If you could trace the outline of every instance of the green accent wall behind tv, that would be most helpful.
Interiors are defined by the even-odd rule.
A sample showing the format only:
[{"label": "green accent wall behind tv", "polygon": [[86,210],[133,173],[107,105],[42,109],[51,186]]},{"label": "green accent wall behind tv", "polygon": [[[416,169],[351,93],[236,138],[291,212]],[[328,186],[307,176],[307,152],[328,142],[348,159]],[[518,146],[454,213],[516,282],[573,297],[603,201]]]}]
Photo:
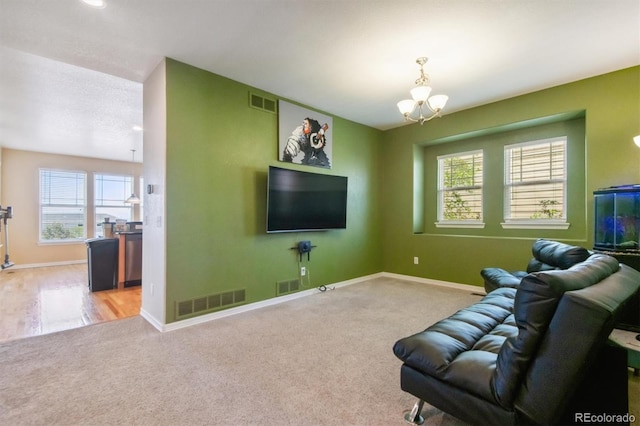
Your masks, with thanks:
[{"label": "green accent wall behind tv", "polygon": [[[276,297],[276,283],[298,277],[298,256],[291,248],[300,240],[311,240],[315,246],[309,262],[303,258],[313,288],[385,271],[444,281],[482,285],[479,270],[487,265],[521,270],[529,259],[532,241],[538,237],[553,238],[588,247],[592,247],[592,190],[612,185],[640,182],[640,151],[630,139],[640,132],[640,67],[635,67],[454,113],[421,125],[413,124],[382,132],[333,115],[333,161],[331,170],[291,165],[295,168],[349,177],[348,222],[345,231],[281,234],[265,234],[266,181],[268,165],[278,165],[278,125],[277,115],[249,107],[248,92],[278,100],[275,95],[167,58],[166,65],[167,132],[166,149],[166,323],[175,322],[176,302],[237,289],[245,289],[247,304]],[[424,146],[511,130],[526,125],[545,123],[574,118],[582,119],[585,137],[584,165],[580,168],[583,200],[569,199],[568,204],[580,204],[581,216],[568,231],[507,232],[493,224],[482,232],[438,232],[415,225],[425,219],[421,212],[432,201],[424,197],[424,207],[414,202],[424,189],[423,173],[433,166],[424,162]],[[499,217],[502,204],[494,201],[485,206],[491,217]],[[305,108],[314,109],[313,100],[307,100]],[[413,257],[419,257],[419,265],[413,263]]]},{"label": "green accent wall behind tv", "polygon": [[[177,61],[166,59],[167,97],[166,188],[166,323],[176,321],[176,302],[232,290],[245,289],[247,304],[276,297],[276,282],[298,278],[299,257],[291,248],[301,240],[310,240],[315,247],[309,260],[302,258],[308,274],[304,281],[314,287],[343,281],[379,272],[382,264],[379,188],[379,149],[382,132],[333,116],[333,158],[331,170],[278,162],[278,115],[249,107],[249,92],[274,99],[279,97]],[[303,233],[266,234],[266,186],[268,165],[276,165],[349,177],[347,230]]]}]

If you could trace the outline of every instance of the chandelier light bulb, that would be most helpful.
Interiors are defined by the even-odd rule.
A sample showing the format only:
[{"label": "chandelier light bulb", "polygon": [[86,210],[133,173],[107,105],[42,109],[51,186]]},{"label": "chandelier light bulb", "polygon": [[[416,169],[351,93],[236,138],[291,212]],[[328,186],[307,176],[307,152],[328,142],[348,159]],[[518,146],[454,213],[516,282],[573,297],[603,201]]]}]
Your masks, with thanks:
[{"label": "chandelier light bulb", "polygon": [[402,115],[410,115],[414,110],[416,106],[416,102],[410,99],[406,99],[397,103],[397,105]]},{"label": "chandelier light bulb", "polygon": [[443,109],[446,104],[448,100],[448,96],[444,95],[434,95],[428,99],[428,103],[431,110],[435,111],[439,111]]},{"label": "chandelier light bulb", "polygon": [[423,103],[427,101],[429,97],[431,91],[431,87],[427,86],[416,86],[416,87],[410,90],[411,95],[414,101],[419,103]]}]

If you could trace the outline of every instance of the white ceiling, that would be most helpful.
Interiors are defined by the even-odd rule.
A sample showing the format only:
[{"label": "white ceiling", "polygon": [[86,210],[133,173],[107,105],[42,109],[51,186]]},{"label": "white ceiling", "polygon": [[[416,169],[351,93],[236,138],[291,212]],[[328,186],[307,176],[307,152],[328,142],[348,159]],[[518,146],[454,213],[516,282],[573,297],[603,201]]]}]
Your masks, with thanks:
[{"label": "white ceiling", "polygon": [[417,56],[429,56],[426,68],[434,92],[450,95],[444,114],[640,64],[640,0],[153,0],[108,0],[105,9],[93,9],[78,0],[0,0],[0,144],[5,147],[130,161],[132,148],[137,150],[136,161],[141,159],[142,133],[132,131],[132,126],[142,124],[142,83],[163,57],[170,57],[323,111],[383,130],[404,124],[395,102],[406,97],[418,75]]}]

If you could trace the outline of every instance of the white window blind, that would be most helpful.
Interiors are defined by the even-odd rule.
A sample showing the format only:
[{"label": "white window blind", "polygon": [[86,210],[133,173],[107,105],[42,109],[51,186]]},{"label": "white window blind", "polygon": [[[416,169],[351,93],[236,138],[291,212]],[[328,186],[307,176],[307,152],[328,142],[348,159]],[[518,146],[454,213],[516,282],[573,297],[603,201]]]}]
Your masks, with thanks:
[{"label": "white window blind", "polygon": [[562,222],[566,221],[566,197],[567,171],[566,162],[566,137],[555,138],[505,146],[505,222],[514,221]]},{"label": "white window blind", "polygon": [[40,185],[40,211],[39,238],[41,242],[72,241],[82,240],[86,238],[86,174],[82,172],[45,169],[39,169]]},{"label": "white window blind", "polygon": [[442,156],[438,156],[438,223],[452,222],[459,223],[481,223],[483,215],[482,207],[483,203],[482,195],[483,175],[483,150],[473,151]]}]

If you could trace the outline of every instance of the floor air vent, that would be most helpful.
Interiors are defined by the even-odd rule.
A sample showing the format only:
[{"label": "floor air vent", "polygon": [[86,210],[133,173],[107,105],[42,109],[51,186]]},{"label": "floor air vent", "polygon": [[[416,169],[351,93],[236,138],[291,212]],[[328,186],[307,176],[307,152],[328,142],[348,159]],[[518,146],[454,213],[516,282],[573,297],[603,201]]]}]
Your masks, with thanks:
[{"label": "floor air vent", "polygon": [[250,92],[249,95],[249,101],[250,107],[268,112],[275,113],[277,112],[277,104],[275,100],[263,97]]},{"label": "floor air vent", "polygon": [[298,291],[300,287],[300,280],[296,278],[296,279],[281,281],[277,282],[276,287],[276,291],[278,296]]},{"label": "floor air vent", "polygon": [[246,289],[241,289],[196,298],[184,301],[176,302],[176,315],[177,319],[188,316],[210,312],[225,308],[245,302],[246,298]]}]

